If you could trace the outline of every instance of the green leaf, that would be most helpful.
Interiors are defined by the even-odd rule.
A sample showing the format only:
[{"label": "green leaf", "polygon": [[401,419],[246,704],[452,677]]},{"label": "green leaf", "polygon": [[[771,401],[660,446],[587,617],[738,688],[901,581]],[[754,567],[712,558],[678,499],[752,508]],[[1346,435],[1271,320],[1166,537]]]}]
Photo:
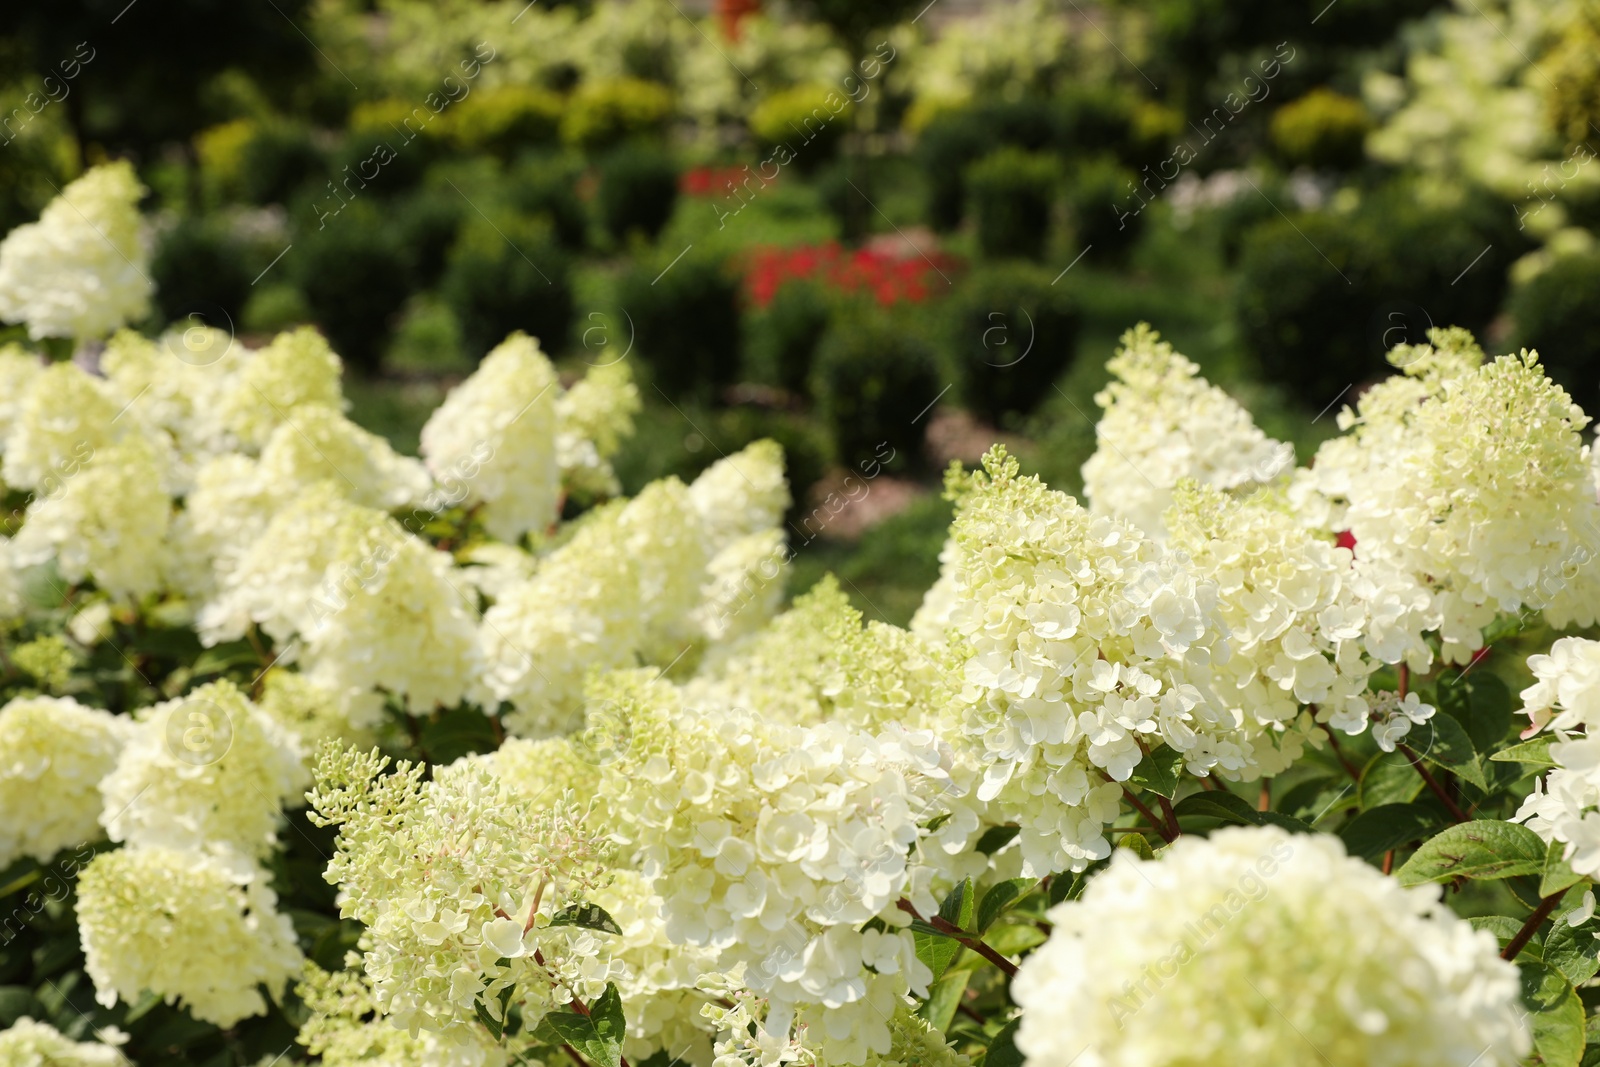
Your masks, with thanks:
[{"label": "green leaf", "polygon": [[1134,853],[1144,860],[1154,860],[1154,849],[1145,835],[1141,833],[1134,832],[1121,835],[1115,847],[1125,849]]},{"label": "green leaf", "polygon": [[962,969],[949,972],[930,985],[928,998],[918,1009],[926,1021],[942,1033],[948,1029],[966,991],[971,974],[970,970]]},{"label": "green leaf", "polygon": [[1462,877],[1480,880],[1491,880],[1543,873],[1546,845],[1536,834],[1521,825],[1495,820],[1478,820],[1449,827],[1424,843],[1395,874],[1402,885],[1410,886]]},{"label": "green leaf", "polygon": [[21,1016],[28,1016],[36,1019],[43,1018],[46,1013],[44,1008],[29,989],[21,986],[0,986],[0,1027],[12,1027]]},{"label": "green leaf", "polygon": [[1384,804],[1364,811],[1339,831],[1339,835],[1352,855],[1372,858],[1416,840],[1425,838],[1441,823],[1438,814],[1428,806],[1412,803]]},{"label": "green leaf", "polygon": [[1536,1055],[1543,1067],[1579,1067],[1585,1046],[1585,1021],[1583,1005],[1568,979],[1557,970],[1542,963],[1521,963],[1523,1000],[1531,1014],[1529,1020]]},{"label": "green leaf", "polygon": [[[1523,924],[1523,920],[1501,915],[1473,916],[1468,922],[1474,930],[1487,930],[1495,936],[1502,950],[1519,932]],[[1543,940],[1537,933],[1527,942],[1520,959],[1541,959],[1543,952]]]},{"label": "green leaf", "polygon": [[1453,717],[1436,714],[1405,739],[1408,745],[1425,759],[1452,772],[1481,789],[1488,788],[1474,745],[1465,728]]},{"label": "green leaf", "polygon": [[1464,727],[1475,749],[1480,752],[1491,751],[1507,737],[1513,720],[1513,704],[1509,690],[1501,679],[1486,671],[1469,671],[1465,673],[1452,669],[1441,673],[1436,686],[1436,696],[1440,710],[1451,716]]},{"label": "green leaf", "polygon": [[941,904],[939,910],[940,917],[964,931],[972,931],[975,916],[976,896],[971,878],[966,878],[956,885]]},{"label": "green leaf", "polygon": [[223,673],[234,667],[260,664],[260,656],[247,641],[241,640],[224,644],[220,644],[202,651],[195,660],[192,669],[193,675],[197,678],[209,675]]},{"label": "green leaf", "polygon": [[1183,766],[1184,758],[1181,753],[1167,745],[1163,745],[1146,754],[1133,771],[1129,780],[1131,784],[1171,799],[1175,795]]},{"label": "green leaf", "polygon": [[1065,900],[1077,900],[1082,894],[1090,878],[1109,863],[1109,859],[1102,859],[1094,862],[1084,870],[1070,874],[1059,874],[1052,879],[1047,899],[1049,906],[1053,907]]},{"label": "green leaf", "polygon": [[421,731],[420,744],[432,763],[448,763],[466,755],[494,750],[497,746],[492,724],[482,712],[471,708],[461,708],[444,712],[435,720],[426,724]]},{"label": "green leaf", "polygon": [[1560,971],[1574,986],[1587,981],[1600,971],[1600,959],[1597,955],[1596,931],[1600,931],[1600,925],[1591,920],[1576,927],[1570,926],[1558,908],[1553,926],[1546,940],[1542,956],[1544,962]]},{"label": "green leaf", "polygon": [[1009,844],[1020,834],[1020,827],[1014,826],[994,826],[986,830],[980,837],[975,846],[977,851],[986,855],[992,855]]},{"label": "green leaf", "polygon": [[568,906],[551,918],[548,926],[576,926],[619,935],[624,933],[618,923],[599,905],[589,902]]},{"label": "green leaf", "polygon": [[1371,759],[1363,770],[1358,790],[1359,804],[1363,810],[1391,803],[1403,803],[1415,800],[1423,788],[1423,782],[1404,755],[1398,751],[1390,753],[1380,752]]},{"label": "green leaf", "polygon": [[1034,923],[999,923],[987,933],[984,939],[985,943],[1003,956],[1016,956],[1044,942],[1048,935]]},{"label": "green leaf", "polygon": [[1557,764],[1550,755],[1549,748],[1557,740],[1550,736],[1541,736],[1529,741],[1514,745],[1492,754],[1489,758],[1496,761],[1528,764],[1538,769],[1554,768]]},{"label": "green leaf", "polygon": [[1195,792],[1179,801],[1174,807],[1174,813],[1181,818],[1187,816],[1213,818],[1228,823],[1253,826],[1274,825],[1293,832],[1312,833],[1311,827],[1302,821],[1278,812],[1259,812],[1243,798],[1224,790]]},{"label": "green leaf", "polygon": [[1023,1067],[1024,1058],[1015,1045],[1015,1036],[1020,1024],[1020,1019],[1012,1019],[990,1041],[984,1062],[985,1067]]},{"label": "green leaf", "polygon": [[1562,856],[1566,846],[1553,841],[1548,845],[1539,890],[1539,897],[1544,898],[1585,881],[1585,877],[1574,872]]},{"label": "green leaf", "polygon": [[989,929],[1011,904],[1029,892],[1036,883],[1035,879],[1017,878],[1000,882],[989,888],[978,907],[975,930],[980,934]]},{"label": "green leaf", "polygon": [[625,1025],[620,995],[614,983],[608,983],[606,990],[590,1007],[590,1015],[564,1011],[546,1014],[545,1022],[561,1041],[570,1045],[596,1067],[620,1067]]},{"label": "green leaf", "polygon": [[[963,947],[957,940],[927,924],[915,922],[911,926],[916,955],[933,973],[936,978],[940,977]],[[957,884],[941,904],[938,916],[964,930],[971,930],[975,911],[975,894],[970,878]]]}]

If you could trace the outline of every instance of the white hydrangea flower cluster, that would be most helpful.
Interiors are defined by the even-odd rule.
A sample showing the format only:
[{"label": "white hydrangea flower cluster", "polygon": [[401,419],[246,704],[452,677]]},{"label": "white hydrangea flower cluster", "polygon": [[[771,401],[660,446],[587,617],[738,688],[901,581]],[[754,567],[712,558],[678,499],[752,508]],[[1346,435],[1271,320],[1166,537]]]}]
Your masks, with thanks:
[{"label": "white hydrangea flower cluster", "polygon": [[1125,849],[1089,884],[1081,899],[1060,904],[1048,914],[1054,928],[1048,942],[1025,960],[1011,990],[1023,1013],[1017,1044],[1031,1067],[1159,1067],[1206,1063],[1259,1067],[1312,1060],[1331,1064],[1470,1064],[1512,1067],[1531,1049],[1516,967],[1500,959],[1495,936],[1473,928],[1441,904],[1438,886],[1406,888],[1346,852],[1331,835],[1292,835],[1275,827],[1223,829],[1206,839],[1185,835],[1154,861],[1141,861]]},{"label": "white hydrangea flower cluster", "polygon": [[0,243],[0,319],[12,323],[26,322],[30,338],[67,337],[81,342],[101,338],[123,324],[146,315],[153,286],[148,274],[149,254],[136,204],[146,191],[129,162],[119,161],[96,166],[69,184],[45,207],[38,222],[16,227]]},{"label": "white hydrangea flower cluster", "polygon": [[1548,654],[1530,655],[1527,663],[1537,682],[1520,694],[1533,731],[1551,729],[1557,738],[1548,751],[1556,764],[1535,787],[1515,816],[1547,841],[1563,843],[1565,860],[1580,874],[1600,875],[1600,758],[1600,642],[1574,637],[1563,637],[1553,644]]},{"label": "white hydrangea flower cluster", "polygon": [[959,552],[955,569],[958,604],[949,627],[949,640],[964,673],[958,701],[984,777],[975,794],[1019,825],[1024,875],[1082,869],[1111,851],[1102,830],[1119,812],[1122,786],[1149,748],[1164,743],[1180,751],[1192,772],[1243,771],[1250,760],[1236,721],[1207,690],[1210,671],[1227,658],[1226,630],[1218,608],[1217,584],[1186,570],[1186,562],[1123,521],[1086,512],[1071,498],[1020,475],[1018,462],[997,445],[984,459],[984,471],[951,482],[961,501],[952,530]]},{"label": "white hydrangea flower cluster", "polygon": [[564,391],[556,400],[557,431],[556,450],[564,489],[569,493],[580,492],[593,496],[614,496],[621,490],[609,461],[633,430],[633,419],[641,407],[639,393],[627,364],[620,361],[593,366],[583,378]]},{"label": "white hydrangea flower cluster", "polygon": [[1294,468],[1293,446],[1269,439],[1254,423],[1249,413],[1223,390],[1200,377],[1198,366],[1177,352],[1144,322],[1123,334],[1120,348],[1106,367],[1116,378],[1094,397],[1105,412],[1096,426],[1097,449],[1083,467],[1084,493],[1092,512],[1127,520],[1152,538],[1163,536],[1162,517],[1180,480],[1187,478],[1228,491],[1274,482]]},{"label": "white hydrangea flower cluster", "polygon": [[13,1067],[127,1067],[128,1061],[115,1046],[99,1042],[75,1042],[48,1024],[23,1016],[0,1034],[0,1063]]},{"label": "white hydrangea flower cluster", "polygon": [[581,905],[605,879],[609,846],[583,826],[583,810],[567,796],[539,806],[524,801],[480,762],[466,761],[436,770],[430,782],[421,783],[422,766],[402,763],[386,777],[387,758],[324,746],[319,756],[316,789],[309,795],[317,825],[338,825],[337,851],[324,876],[341,887],[340,914],[364,923],[363,956],[376,1007],[394,1026],[412,1033],[480,1029],[479,1011],[503,1020],[507,1004],[518,1004],[525,1027],[532,1030],[547,1013],[575,1000],[591,1004],[624,969],[613,957],[612,934],[555,922],[569,906]]},{"label": "white hydrangea flower cluster", "polygon": [[[581,719],[584,681],[590,671],[632,666],[640,660],[672,666],[698,646],[757,630],[781,598],[783,534],[776,529],[788,500],[780,449],[771,441],[760,441],[710,467],[688,488],[673,477],[652,483],[630,502],[612,501],[580,519],[572,536],[540,560],[531,578],[501,590],[484,616],[480,632],[485,658],[485,703],[510,702],[507,727],[527,737],[570,732]],[[733,517],[708,509],[733,508]]]},{"label": "white hydrangea flower cluster", "polygon": [[255,705],[231,682],[221,681],[199,687],[187,695],[141,710],[114,769],[98,784],[103,798],[103,821],[111,838],[136,846],[232,853],[264,859],[272,850],[282,803],[300,793],[310,783],[303,765],[304,754],[291,734]]},{"label": "white hydrangea flower cluster", "polygon": [[85,706],[70,698],[33,697],[13,699],[0,709],[0,870],[24,855],[46,864],[59,850],[101,838],[99,782],[114,768],[129,732],[128,719]]},{"label": "white hydrangea flower cluster", "polygon": [[6,439],[21,410],[23,401],[33,380],[47,368],[38,354],[29,351],[15,343],[0,345],[0,443]]},{"label": "white hydrangea flower cluster", "polygon": [[453,390],[429,419],[421,433],[422,452],[435,479],[444,486],[458,482],[465,487],[464,506],[480,506],[483,525],[495,539],[514,543],[531,530],[543,534],[558,518],[561,493],[561,469],[557,453],[559,383],[553,366],[533,339],[517,332],[490,352],[472,375]]},{"label": "white hydrangea flower cluster", "polygon": [[929,831],[926,825],[948,810],[949,756],[930,733],[891,729],[875,735],[834,722],[810,727],[787,726],[747,712],[700,713],[684,707],[677,689],[643,670],[612,675],[594,694],[627,717],[630,743],[625,757],[606,766],[601,788],[619,823],[618,836],[637,852],[642,871],[662,897],[666,934],[674,941],[716,950],[719,971],[742,971],[744,985],[770,1002],[766,1026],[782,1035],[796,1022],[813,1025],[810,1041],[828,1063],[858,1064],[891,1048],[889,1020],[903,995],[924,994],[932,973],[916,956],[904,906],[930,914],[936,868],[924,862],[961,849],[978,820],[969,812]]},{"label": "white hydrangea flower cluster", "polygon": [[379,1014],[370,981],[359,969],[360,956],[346,957],[346,970],[327,973],[309,962],[296,990],[311,1013],[299,1031],[297,1040],[326,1067],[494,1067],[506,1067],[509,1061],[506,1048],[492,1039],[487,1029],[458,1028],[440,1033],[420,1030],[416,1035],[394,1027]]},{"label": "white hydrangea flower cluster", "polygon": [[734,984],[717,970],[715,949],[675,943],[668,938],[661,912],[661,901],[642,874],[626,870],[613,871],[611,884],[597,889],[593,898],[616,922],[622,931],[617,940],[617,956],[627,969],[618,983],[628,1028],[623,1054],[633,1062],[642,1062],[658,1052],[696,1067],[710,1067],[712,1058],[711,1025],[702,1012],[704,1006],[730,991]]},{"label": "white hydrangea flower cluster", "polygon": [[1350,735],[1366,730],[1368,718],[1367,681],[1380,664],[1362,654],[1365,607],[1355,594],[1351,551],[1325,541],[1303,527],[1278,497],[1256,497],[1240,502],[1215,488],[1184,481],[1174,491],[1174,503],[1164,516],[1172,548],[1185,552],[1195,573],[1216,583],[1220,616],[1229,633],[1230,658],[1213,668],[1214,692],[1232,717],[1240,723],[1250,769],[1257,774],[1276,775],[1297,758],[1311,716],[1303,709],[1315,704],[1317,719]]},{"label": "white hydrangea flower cluster", "polygon": [[1426,669],[1432,657],[1421,633],[1437,629],[1445,663],[1463,663],[1482,646],[1482,629],[1499,613],[1550,605],[1574,566],[1592,562],[1578,531],[1597,524],[1594,480],[1580,434],[1589,419],[1562,389],[1546,377],[1534,353],[1506,356],[1479,366],[1482,354],[1465,330],[1433,330],[1431,346],[1398,346],[1389,356],[1406,374],[1367,391],[1354,410],[1341,411],[1340,426],[1355,432],[1323,445],[1311,470],[1301,473],[1294,500],[1304,521],[1326,530],[1347,530],[1354,536],[1363,597],[1372,601],[1367,646],[1374,655],[1391,662],[1403,658],[1414,669]]},{"label": "white hydrangea flower cluster", "polygon": [[343,411],[348,406],[341,391],[341,362],[320,333],[308,326],[279,334],[265,347],[248,355],[217,396],[218,413],[223,425],[245,451],[254,452],[263,447],[278,427],[301,407],[317,406]]},{"label": "white hydrangea flower cluster", "polygon": [[77,913],[87,970],[103,1006],[137,1002],[146,991],[157,993],[168,1003],[186,1007],[195,1018],[224,1027],[267,1010],[258,984],[275,994],[301,971],[302,960],[290,919],[276,910],[276,899],[264,873],[243,864],[189,850],[155,847],[122,849],[100,855],[83,871],[78,883]]},{"label": "white hydrangea flower cluster", "polygon": [[386,690],[419,715],[438,705],[453,706],[476,684],[479,667],[476,620],[452,575],[451,557],[408,533],[389,515],[348,502],[328,483],[318,483],[277,514],[224,579],[222,591],[200,614],[201,635],[209,643],[242,637],[253,622],[284,646],[295,640],[294,656],[312,676],[337,689]]}]

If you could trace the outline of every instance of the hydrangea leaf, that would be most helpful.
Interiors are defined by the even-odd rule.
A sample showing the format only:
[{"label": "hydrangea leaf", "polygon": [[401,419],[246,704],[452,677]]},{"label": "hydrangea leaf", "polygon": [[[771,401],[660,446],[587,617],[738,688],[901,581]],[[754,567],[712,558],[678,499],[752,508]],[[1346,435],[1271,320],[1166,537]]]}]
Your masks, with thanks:
[{"label": "hydrangea leaf", "polygon": [[1547,845],[1527,827],[1499,820],[1477,820],[1450,827],[1424,843],[1396,874],[1402,885],[1410,886],[1462,877],[1480,880],[1493,880],[1543,873]]}]

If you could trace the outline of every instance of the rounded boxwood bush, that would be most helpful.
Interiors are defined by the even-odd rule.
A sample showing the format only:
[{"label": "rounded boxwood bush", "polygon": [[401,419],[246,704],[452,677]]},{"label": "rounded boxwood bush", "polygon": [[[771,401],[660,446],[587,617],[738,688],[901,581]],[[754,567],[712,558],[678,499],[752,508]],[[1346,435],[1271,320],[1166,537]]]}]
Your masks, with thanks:
[{"label": "rounded boxwood bush", "polygon": [[565,346],[573,312],[568,261],[545,219],[512,212],[497,212],[492,223],[474,213],[468,217],[449,253],[440,293],[458,320],[466,351],[471,359],[480,359],[509,334],[520,329],[539,339],[547,352],[557,353]]},{"label": "rounded boxwood bush", "polygon": [[555,236],[563,247],[575,252],[584,249],[588,242],[588,215],[575,190],[579,171],[561,158],[529,152],[511,169],[507,192],[510,203],[525,214],[545,216],[551,223]]},{"label": "rounded boxwood bush", "polygon": [[447,129],[450,140],[459,150],[470,153],[489,153],[508,160],[526,148],[553,144],[558,140],[565,103],[561,96],[548,90],[526,85],[503,85],[477,89],[450,109]]},{"label": "rounded boxwood bush", "polygon": [[659,83],[630,78],[585,82],[569,99],[562,120],[561,135],[567,142],[589,150],[606,148],[636,137],[663,133],[674,114],[671,90]]},{"label": "rounded boxwood bush", "polygon": [[1349,214],[1311,213],[1265,221],[1245,234],[1240,257],[1238,304],[1240,334],[1257,359],[1263,378],[1281,384],[1310,409],[1322,409],[1347,388],[1389,373],[1384,354],[1396,341],[1422,341],[1427,326],[1459,325],[1480,333],[1501,304],[1505,288],[1505,262],[1516,249],[1498,212],[1472,201],[1451,207],[1423,205],[1402,186],[1373,193]]},{"label": "rounded boxwood bush", "polygon": [[966,174],[969,197],[975,217],[979,245],[986,256],[1040,258],[1048,240],[1053,202],[1060,179],[1060,164],[1052,155],[1028,152],[1015,147],[1004,147],[990,154],[970,167]]},{"label": "rounded boxwood bush", "polygon": [[1028,263],[980,264],[959,281],[947,307],[946,362],[968,407],[998,426],[1009,413],[1027,414],[1051,394],[1053,385],[1073,361],[1082,318],[1076,301],[1061,284],[1053,285],[1050,271]]},{"label": "rounded boxwood bush", "polygon": [[1364,157],[1364,141],[1371,124],[1368,113],[1360,100],[1319,87],[1305,95],[1280,107],[1272,116],[1270,130],[1273,145],[1286,162],[1320,168],[1350,168],[1360,165]]},{"label": "rounded boxwood bush", "polygon": [[797,167],[808,173],[833,158],[854,117],[853,103],[841,90],[825,84],[808,84],[781,90],[768,96],[755,106],[750,115],[749,124],[765,159],[780,145],[787,146]]},{"label": "rounded boxwood bush", "polygon": [[748,319],[749,349],[754,362],[767,372],[774,384],[793,393],[803,393],[807,388],[817,348],[833,314],[833,303],[821,285],[812,279],[790,280],[780,287],[767,307],[751,314]]},{"label": "rounded boxwood bush", "polygon": [[833,440],[835,459],[848,468],[877,455],[881,444],[894,449],[896,468],[919,468],[929,408],[946,384],[941,380],[933,347],[905,316],[887,316],[877,308],[850,307],[838,316],[820,343],[810,385],[821,418]]},{"label": "rounded boxwood bush", "polygon": [[737,379],[739,367],[740,317],[738,283],[724,261],[689,252],[673,263],[675,253],[663,252],[638,262],[619,282],[616,300],[633,324],[636,354],[651,370],[654,384],[670,397],[708,399]]},{"label": "rounded boxwood bush", "polygon": [[369,373],[378,371],[395,316],[400,311],[411,288],[411,250],[391,216],[370,198],[353,200],[322,227],[304,225],[284,263],[308,300],[311,312],[335,351],[352,367]]},{"label": "rounded boxwood bush", "polygon": [[1507,306],[1515,325],[1515,338],[1521,346],[1537,349],[1549,375],[1565,387],[1587,411],[1600,406],[1600,315],[1600,251],[1558,257],[1550,267],[1516,288]]},{"label": "rounded boxwood bush", "polygon": [[225,323],[209,321],[219,308],[237,324],[251,292],[252,273],[245,261],[245,248],[233,237],[222,218],[184,217],[160,238],[151,262],[151,276],[156,285],[156,303],[165,320],[173,322],[193,313],[201,314],[213,326],[227,328]]},{"label": "rounded boxwood bush", "polygon": [[1088,160],[1076,169],[1067,183],[1074,232],[1079,249],[1093,246],[1097,262],[1119,262],[1125,259],[1144,228],[1144,215],[1138,199],[1128,192],[1136,173],[1120,165],[1112,156],[1102,155]]},{"label": "rounded boxwood bush", "polygon": [[671,155],[664,150],[648,144],[628,144],[613,151],[601,165],[597,200],[600,218],[611,238],[620,244],[636,231],[652,242],[669,221],[677,201],[679,170]]}]

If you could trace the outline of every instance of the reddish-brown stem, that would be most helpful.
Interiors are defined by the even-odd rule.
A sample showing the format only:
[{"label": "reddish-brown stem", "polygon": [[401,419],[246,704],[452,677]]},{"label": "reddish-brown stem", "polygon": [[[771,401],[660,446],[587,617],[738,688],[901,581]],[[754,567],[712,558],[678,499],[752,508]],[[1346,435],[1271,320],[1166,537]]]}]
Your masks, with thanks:
[{"label": "reddish-brown stem", "polygon": [[1181,834],[1173,808],[1168,798],[1160,794],[1157,794],[1160,806],[1168,827],[1175,837]]},{"label": "reddish-brown stem", "polygon": [[1397,672],[1398,674],[1398,685],[1397,694],[1402,700],[1408,695],[1409,679],[1409,666],[1403,663],[1398,666]]},{"label": "reddish-brown stem", "polygon": [[1402,744],[1398,747],[1421,777],[1429,789],[1445,806],[1456,822],[1469,822],[1469,817],[1451,797],[1438,781],[1425,767],[1417,753],[1408,746]]},{"label": "reddish-brown stem", "polygon": [[910,902],[903,898],[896,903],[900,909],[919,921],[925,922],[935,929],[975,952],[993,964],[1009,977],[1015,977],[1018,967],[980,939],[974,938],[960,928],[937,914],[928,919],[923,919]]},{"label": "reddish-brown stem", "polygon": [[1564,894],[1563,890],[1545,897],[1523,925],[1507,944],[1501,954],[1502,958],[1508,961],[1513,961],[1530,940],[1545,920],[1559,903]]},{"label": "reddish-brown stem", "polygon": [[1124,786],[1123,791],[1125,797],[1139,813],[1149,821],[1152,827],[1166,842],[1170,843],[1176,839],[1177,834],[1170,829],[1145,805],[1130,791]]},{"label": "reddish-brown stem", "polygon": [[1331,748],[1339,762],[1355,782],[1359,783],[1361,776],[1359,772],[1344,754],[1337,741],[1334,730],[1329,727],[1326,732]]},{"label": "reddish-brown stem", "polygon": [[1200,777],[1199,780],[1202,788],[1208,791],[1217,791],[1220,787],[1209,777]]},{"label": "reddish-brown stem", "polygon": [[1271,810],[1271,779],[1263,778],[1260,789],[1258,800],[1258,811],[1265,812]]},{"label": "reddish-brown stem", "polygon": [[1394,850],[1389,850],[1385,853],[1382,865],[1382,873],[1389,876],[1392,872],[1395,855]]},{"label": "reddish-brown stem", "polygon": [[981,1025],[987,1025],[987,1019],[981,1014],[971,1007],[964,1003],[958,1003],[957,1010],[971,1018]]}]

